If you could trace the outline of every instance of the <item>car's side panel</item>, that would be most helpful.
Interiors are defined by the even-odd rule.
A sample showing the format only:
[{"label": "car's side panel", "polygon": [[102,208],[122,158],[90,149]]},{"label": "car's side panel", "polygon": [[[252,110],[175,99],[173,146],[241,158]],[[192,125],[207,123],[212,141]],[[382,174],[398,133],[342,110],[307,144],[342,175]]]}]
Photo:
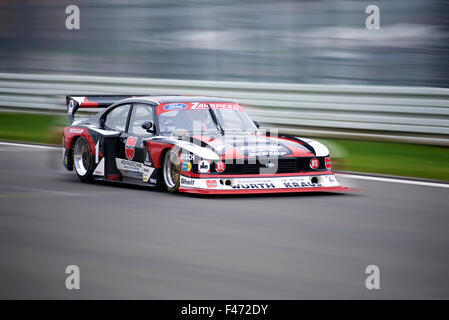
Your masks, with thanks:
[{"label": "car's side panel", "polygon": [[[86,127],[81,126],[77,126],[75,127],[65,127],[64,130],[64,145],[66,149],[72,149],[75,139],[80,136],[84,138],[88,141],[92,154],[95,154],[95,148],[96,142],[92,136],[92,135],[97,136],[99,135],[94,132],[90,132],[88,128]],[[102,156],[100,151],[100,156]],[[98,136],[97,139],[98,141]]]},{"label": "car's side panel", "polygon": [[96,169],[94,171],[94,176],[104,176],[105,178],[112,177],[116,180],[118,172],[115,163],[115,153],[117,141],[119,134],[117,131],[109,131],[87,126],[77,125],[79,126],[70,126],[64,128],[64,164],[68,170],[73,170],[73,151],[74,143],[78,137],[82,137],[88,141],[92,154],[94,156]]},{"label": "car's side panel", "polygon": [[142,180],[144,155],[143,154],[143,137],[141,136],[126,133],[122,133],[117,141],[117,149],[115,154],[116,160],[116,164],[122,175],[128,177]]},{"label": "car's side panel", "polygon": [[78,137],[82,137],[88,141],[92,155],[94,155],[97,159],[103,156],[102,152],[97,144],[101,135],[90,132],[88,128],[83,126],[77,126],[73,127],[69,126],[64,128],[63,133],[63,152],[64,156],[63,161],[64,166],[69,170],[73,170],[73,149],[74,143]]}]

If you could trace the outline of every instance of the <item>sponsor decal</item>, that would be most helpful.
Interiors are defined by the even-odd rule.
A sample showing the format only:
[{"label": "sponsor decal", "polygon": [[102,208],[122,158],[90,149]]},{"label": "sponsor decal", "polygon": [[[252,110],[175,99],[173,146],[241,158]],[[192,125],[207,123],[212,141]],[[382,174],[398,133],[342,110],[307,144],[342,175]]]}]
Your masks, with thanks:
[{"label": "sponsor decal", "polygon": [[287,152],[283,151],[261,151],[257,152],[249,152],[248,155],[250,157],[259,157],[266,156],[264,157],[277,156],[283,156],[287,154]]},{"label": "sponsor decal", "polygon": [[217,172],[221,173],[225,171],[226,166],[224,162],[222,161],[218,162],[217,162],[215,166]]},{"label": "sponsor decal", "polygon": [[195,157],[195,155],[194,154],[182,153],[180,156],[181,160],[186,161],[194,161]]},{"label": "sponsor decal", "polygon": [[207,187],[210,188],[216,188],[217,186],[217,180],[206,180]]},{"label": "sponsor decal", "polygon": [[280,180],[286,188],[299,188],[314,187],[318,187],[323,186],[319,183],[314,183],[310,182],[310,176],[306,176],[308,177],[294,177],[284,178]]},{"label": "sponsor decal", "polygon": [[84,129],[80,128],[70,128],[69,131],[69,133],[80,134],[82,134],[84,131]]},{"label": "sponsor decal", "polygon": [[208,109],[210,105],[211,110],[212,109],[227,109],[240,110],[240,106],[236,104],[228,103],[193,103],[191,109]]},{"label": "sponsor decal", "polygon": [[310,168],[315,169],[317,169],[319,166],[319,160],[316,158],[312,158],[310,161]]},{"label": "sponsor decal", "polygon": [[264,139],[260,139],[255,137],[249,136],[241,138],[236,136],[229,135],[225,137],[224,143],[238,146],[236,145],[246,144],[250,144],[254,145],[254,144],[262,146],[267,144],[269,145],[274,143],[268,142]]},{"label": "sponsor decal", "polygon": [[146,167],[148,166],[143,166],[142,172],[143,174],[142,173],[143,181],[145,182],[149,182],[147,181],[151,178],[150,177],[154,170],[154,168]]},{"label": "sponsor decal", "polygon": [[336,180],[334,176],[328,176],[329,181],[332,182],[336,182]]},{"label": "sponsor decal", "polygon": [[118,166],[117,166],[119,170],[123,170],[129,172],[140,172],[142,167],[142,163],[131,161],[124,159],[116,159],[120,161],[118,161]]},{"label": "sponsor decal", "polygon": [[191,171],[192,167],[192,164],[189,162],[183,162],[182,165],[182,171]]},{"label": "sponsor decal", "polygon": [[302,183],[294,182],[285,182],[283,183],[285,188],[299,188],[316,187],[321,187],[322,185],[318,183],[306,182],[300,182]]},{"label": "sponsor decal", "polygon": [[137,141],[138,138],[133,136],[129,136],[131,137],[128,137],[125,146],[125,153],[128,160],[132,160],[135,154],[135,148]]},{"label": "sponsor decal", "polygon": [[143,174],[140,172],[136,172],[132,171],[134,172],[128,172],[125,174],[124,174],[125,176],[137,179],[143,179]]},{"label": "sponsor decal", "polygon": [[286,178],[281,178],[281,182],[300,182],[307,181],[308,178],[306,177],[288,177]]},{"label": "sponsor decal", "polygon": [[330,157],[326,157],[325,160],[325,167],[329,170],[333,169],[332,168],[332,165]]},{"label": "sponsor decal", "polygon": [[270,144],[272,145],[264,145],[246,146],[242,146],[238,148],[240,152],[244,152],[243,153],[247,152],[248,157],[259,157],[263,156],[267,157],[272,156],[283,156],[287,154],[286,148],[280,145],[276,145]]},{"label": "sponsor decal", "polygon": [[195,182],[193,179],[190,179],[182,177],[181,178],[180,182],[182,186],[183,185],[193,186]]},{"label": "sponsor decal", "polygon": [[209,173],[210,171],[210,161],[208,160],[201,160],[198,164],[198,169],[200,173]]},{"label": "sponsor decal", "polygon": [[159,105],[156,110],[157,114],[172,111],[182,110],[197,109],[209,109],[209,105],[211,109],[228,109],[242,111],[242,108],[238,104],[234,103],[171,103],[164,105]]},{"label": "sponsor decal", "polygon": [[270,183],[264,182],[259,182],[255,183],[241,183],[233,184],[232,187],[234,189],[272,189],[277,187],[273,184],[274,183],[268,182]]},{"label": "sponsor decal", "polygon": [[173,104],[168,104],[164,106],[164,110],[170,110],[170,111],[186,109],[188,106],[188,105],[181,103],[171,103]]}]

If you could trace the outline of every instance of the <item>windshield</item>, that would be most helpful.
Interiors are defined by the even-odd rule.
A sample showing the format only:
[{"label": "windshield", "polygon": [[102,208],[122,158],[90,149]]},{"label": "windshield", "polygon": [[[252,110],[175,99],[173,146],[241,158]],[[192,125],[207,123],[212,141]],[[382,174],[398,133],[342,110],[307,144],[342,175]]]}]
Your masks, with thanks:
[{"label": "windshield", "polygon": [[[184,103],[186,104],[177,103],[158,106],[157,112],[158,116],[159,133],[163,135],[196,134],[219,134],[223,128],[224,132],[232,131],[235,132],[242,131],[246,132],[249,131],[254,132],[258,130],[247,114],[242,110],[240,106],[236,104],[216,103],[205,104],[193,103]],[[216,123],[214,117],[218,123]]]},{"label": "windshield", "polygon": [[225,132],[234,131],[253,131],[251,132],[258,131],[254,123],[249,117],[243,110],[219,109],[214,111],[216,115],[218,120]]}]

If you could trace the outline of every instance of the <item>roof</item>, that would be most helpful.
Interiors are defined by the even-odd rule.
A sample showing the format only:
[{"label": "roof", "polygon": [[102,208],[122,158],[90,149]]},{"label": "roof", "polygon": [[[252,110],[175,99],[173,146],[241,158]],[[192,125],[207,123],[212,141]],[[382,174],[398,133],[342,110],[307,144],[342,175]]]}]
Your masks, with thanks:
[{"label": "roof", "polygon": [[161,104],[170,103],[179,103],[183,102],[187,103],[196,102],[219,102],[234,103],[237,101],[234,99],[229,99],[216,97],[200,96],[185,96],[177,95],[179,96],[169,95],[165,96],[161,95],[159,96],[146,96],[135,98],[129,98],[135,100],[144,100],[148,102],[153,102],[157,101]]},{"label": "roof", "polygon": [[164,95],[157,95],[153,96],[137,96],[124,99],[118,101],[91,117],[88,121],[91,122],[96,122],[106,113],[112,108],[116,108],[114,107],[125,103],[145,103],[150,104],[154,106],[162,104],[171,103],[184,103],[207,102],[215,102],[234,103],[238,103],[236,100],[223,98],[204,96],[198,96]]}]

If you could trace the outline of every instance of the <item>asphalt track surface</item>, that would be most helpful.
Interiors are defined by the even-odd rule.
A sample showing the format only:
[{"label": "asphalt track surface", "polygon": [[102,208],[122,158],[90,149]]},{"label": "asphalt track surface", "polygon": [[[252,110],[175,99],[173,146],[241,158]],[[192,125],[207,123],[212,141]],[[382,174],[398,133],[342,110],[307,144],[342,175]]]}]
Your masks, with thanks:
[{"label": "asphalt track surface", "polygon": [[[342,178],[342,182],[355,184],[363,190],[353,194],[297,194],[293,195],[204,197],[171,194],[144,188],[103,183],[82,184],[73,172],[64,171],[55,165],[62,159],[60,151],[2,145],[0,153],[0,298],[65,299],[78,298],[197,299],[312,299],[449,298],[449,212],[447,208],[449,189],[440,187]],[[65,286],[65,267],[72,264],[79,266],[81,275],[81,289],[68,291]],[[372,264],[380,267],[380,290],[365,289],[365,267]]]}]

